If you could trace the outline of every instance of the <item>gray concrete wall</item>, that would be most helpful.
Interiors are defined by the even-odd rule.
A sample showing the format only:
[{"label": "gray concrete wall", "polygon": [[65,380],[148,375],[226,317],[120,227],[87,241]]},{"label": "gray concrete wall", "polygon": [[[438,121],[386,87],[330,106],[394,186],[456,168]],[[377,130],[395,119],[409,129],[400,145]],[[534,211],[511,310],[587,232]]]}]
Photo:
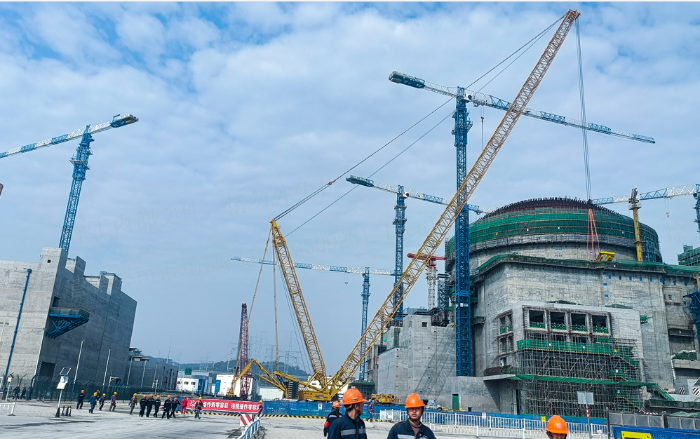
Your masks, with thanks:
[{"label": "gray concrete wall", "polygon": [[485,381],[480,377],[457,377],[453,376],[446,380],[445,387],[436,400],[437,404],[450,408],[452,407],[453,396],[458,395],[460,408],[468,411],[471,406],[471,411],[498,412],[500,411],[499,383]]},{"label": "gray concrete wall", "polygon": [[[85,261],[79,258],[67,259],[65,253],[59,248],[43,248],[39,263],[30,264],[33,268],[12,361],[10,373],[16,372],[29,380],[36,374],[44,373],[56,377],[63,367],[71,367],[71,379],[77,373],[77,380],[99,382],[112,376],[123,379],[128,362],[128,351],[135,316],[136,302],[121,291],[121,280],[115,274],[102,274],[98,276],[85,276]],[[25,263],[0,261],[0,321],[15,319],[21,296],[22,276],[26,276]],[[60,308],[80,308],[90,313],[89,322],[52,340],[43,335],[54,326],[47,315],[54,302]],[[4,372],[9,345],[4,335],[0,346],[0,366]],[[5,332],[15,330],[13,320]]]}]

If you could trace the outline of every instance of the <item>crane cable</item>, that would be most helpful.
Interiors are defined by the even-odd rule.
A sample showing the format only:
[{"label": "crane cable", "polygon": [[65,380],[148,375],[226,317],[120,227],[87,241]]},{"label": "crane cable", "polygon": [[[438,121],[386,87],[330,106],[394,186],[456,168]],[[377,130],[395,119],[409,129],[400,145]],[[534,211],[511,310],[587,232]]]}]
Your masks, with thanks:
[{"label": "crane cable", "polygon": [[[376,174],[409,149],[422,139],[455,113],[452,111],[417,139],[405,148],[383,165],[371,174],[367,177],[370,178]],[[360,186],[352,185],[354,186],[335,200],[315,214],[307,220],[287,234],[288,237],[297,230],[312,220]]]},{"label": "crane cable", "polygon": [[[327,188],[339,179],[351,171],[414,127],[441,108],[454,98],[451,98],[383,146],[371,154],[334,180],[324,185],[276,217],[276,221]],[[509,67],[526,52],[553,27],[563,19],[565,14],[541,32],[535,36],[474,81],[466,87],[467,89],[482,79],[524,48],[528,47],[493,78],[478,90],[480,91],[488,85]],[[343,194],[324,208],[287,234],[287,237],[315,218],[358,187],[355,186]],[[371,177],[390,163],[429,133],[446,119],[454,114],[452,111],[448,116],[430,129],[411,144],[368,177]],[[482,134],[482,145],[483,143],[483,132]]]},{"label": "crane cable", "polygon": [[307,201],[320,193],[329,187],[341,178],[366,161],[392,143],[407,132],[419,124],[440,109],[454,98],[451,98],[439,106],[422,118],[388,142],[373,152],[331,181],[323,185],[319,188],[275,217],[274,220],[277,221]]},{"label": "crane cable", "polygon": [[579,88],[582,128],[584,165],[586,189],[586,198],[589,202],[588,211],[587,240],[587,256],[592,261],[596,259],[597,254],[600,250],[600,244],[592,206],[590,203],[591,197],[591,187],[589,157],[589,151],[587,137],[587,126],[584,93],[584,89],[582,59],[579,19],[575,21],[577,47],[578,71]]},{"label": "crane cable", "polygon": [[[255,300],[257,293],[259,284],[261,277],[264,264],[260,264],[260,267],[256,284],[253,297],[251,302],[251,306],[248,312],[247,320],[246,324],[249,325]],[[239,348],[238,357],[236,361],[236,370],[238,370],[241,355],[243,344],[239,341]],[[262,259],[265,260],[266,253],[270,242],[271,234],[270,230],[263,254]],[[245,365],[242,366],[245,367]]]}]

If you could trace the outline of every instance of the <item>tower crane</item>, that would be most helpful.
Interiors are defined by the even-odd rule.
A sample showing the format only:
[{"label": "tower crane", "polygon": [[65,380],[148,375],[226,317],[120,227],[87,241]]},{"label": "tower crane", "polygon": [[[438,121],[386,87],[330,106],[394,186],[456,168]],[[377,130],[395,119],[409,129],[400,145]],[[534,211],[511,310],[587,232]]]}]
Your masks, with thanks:
[{"label": "tower crane", "polygon": [[[396,185],[394,186],[376,182],[370,179],[351,175],[345,180],[351,183],[367,187],[371,187],[398,195],[395,209],[396,215],[394,221],[396,238],[395,239],[395,282],[398,282],[400,276],[403,271],[403,237],[405,229],[406,215],[405,216],[406,207],[405,202],[406,198],[413,198],[438,204],[446,205],[447,204],[443,198],[425,194],[410,190],[406,190],[403,185]],[[402,321],[403,307],[404,306],[400,305],[395,318],[395,324]],[[468,204],[466,208],[480,214],[481,212],[477,206],[473,206]],[[399,285],[399,290],[397,297],[401,294],[401,285]]]},{"label": "tower crane", "polygon": [[[361,274],[363,278],[362,305],[362,316],[361,335],[365,331],[367,323],[368,305],[370,294],[370,274],[375,275],[382,275],[393,276],[395,273],[388,270],[377,269],[368,267],[348,267],[318,264],[298,263],[293,264],[297,268],[326,271],[340,273]],[[270,265],[274,265],[274,261],[242,257],[232,257],[231,259],[236,261],[247,262]],[[364,380],[366,376],[366,364],[362,363],[360,370],[360,379]],[[241,361],[242,364],[246,364],[248,361]]]},{"label": "tower crane", "polygon": [[[431,256],[429,259],[429,263],[427,269],[426,277],[428,282],[428,291],[427,310],[429,311],[435,307],[435,292],[437,277],[437,266],[435,262],[438,260],[443,260],[447,259],[443,256]],[[408,253],[407,257],[412,259],[418,257],[412,253]],[[420,258],[425,257],[423,256],[419,256]]]},{"label": "tower crane", "polygon": [[700,192],[700,184],[691,184],[687,185],[671,187],[643,193],[639,193],[636,186],[632,191],[630,196],[623,196],[602,198],[591,200],[592,204],[601,205],[628,202],[630,210],[633,212],[633,217],[635,236],[635,242],[638,262],[651,259],[651,251],[643,252],[642,244],[645,242],[641,240],[639,224],[638,211],[641,208],[640,201],[644,200],[659,199],[665,198],[670,199],[677,196],[688,195],[692,195],[696,200],[694,208],[696,212],[696,219],[695,221],[698,225],[698,230],[700,233],[700,199],[698,195]]},{"label": "tower crane", "polygon": [[[455,98],[457,107],[454,114],[455,124],[451,134],[455,135],[457,188],[461,185],[467,173],[466,153],[467,135],[472,125],[466,105],[469,101],[475,106],[486,106],[499,109],[507,112],[515,104],[493,96],[469,91],[462,87],[448,87],[426,81],[416,77],[395,71],[388,76],[390,81],[419,89],[423,89]],[[455,227],[455,289],[458,297],[470,297],[469,246],[469,211],[459,213]],[[606,126],[592,123],[585,124],[573,119],[524,107],[520,114],[530,117],[567,126],[647,143],[656,143],[652,137],[615,131]],[[457,376],[472,376],[471,349],[465,350],[463,346],[471,346],[471,317],[466,313],[455,313],[455,317],[461,315],[462,320],[457,321],[458,334],[456,338]]]},{"label": "tower crane", "polygon": [[[329,381],[325,374],[325,368],[287,243],[276,222],[281,215],[271,221],[271,233],[274,247],[294,308],[314,372],[314,376],[319,378],[320,386],[313,386],[311,392],[304,392],[302,396],[310,399],[329,400],[352,379],[355,373],[394,315],[427,265],[464,209],[470,197],[497,155],[540,83],[579,14],[576,10],[568,10],[540,58],[495,131],[469,172],[461,182],[455,194],[422,245],[416,253],[427,257],[412,259],[396,285],[392,289],[339,370]],[[455,306],[457,318],[457,346],[471,355],[471,337],[461,333],[472,328],[464,328],[463,321],[469,323],[471,311],[469,296],[457,294]],[[458,364],[457,368],[471,373],[471,364]],[[402,292],[397,301],[393,300],[401,285]],[[461,346],[461,340],[466,340],[469,345]],[[464,363],[464,355],[459,360]]]},{"label": "tower crane", "polygon": [[[352,379],[353,375],[367,356],[372,345],[377,342],[383,330],[391,320],[429,262],[429,258],[433,256],[462,212],[468,201],[508,137],[516,123],[525,110],[529,101],[536,90],[574,23],[580,14],[574,10],[569,10],[564,17],[534,68],[530,74],[492,136],[485,146],[469,172],[461,182],[455,194],[422,245],[416,253],[425,257],[411,259],[398,284],[393,287],[362,335],[339,370],[330,381],[330,394],[334,395],[347,383]],[[470,299],[468,295],[458,294],[455,301],[455,313],[457,324],[457,352],[468,352],[469,356],[458,356],[457,370],[471,372],[471,363],[465,365],[465,359],[471,359],[471,337],[464,335],[465,329],[471,332],[471,327],[464,328],[464,322],[470,323],[471,309]],[[399,291],[399,285],[403,285],[403,292],[396,304],[393,296]],[[364,341],[368,341],[368,347],[362,348]],[[464,341],[468,341],[468,345],[459,345]]]},{"label": "tower crane", "polygon": [[86,172],[89,168],[88,160],[91,153],[90,144],[93,140],[92,135],[114,128],[117,128],[137,122],[138,118],[131,114],[113,116],[112,121],[94,125],[88,125],[83,129],[79,129],[67,134],[13,149],[0,154],[0,159],[18,154],[32,151],[81,137],[81,141],[71,162],[74,166],[73,173],[73,178],[59,246],[68,253],[77,210],[82,184],[86,177]]}]

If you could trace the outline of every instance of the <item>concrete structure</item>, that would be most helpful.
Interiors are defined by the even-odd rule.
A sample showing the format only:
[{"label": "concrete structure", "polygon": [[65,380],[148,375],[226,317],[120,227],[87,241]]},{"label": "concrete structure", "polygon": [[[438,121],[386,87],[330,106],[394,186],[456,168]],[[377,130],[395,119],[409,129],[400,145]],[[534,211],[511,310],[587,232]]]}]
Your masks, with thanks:
[{"label": "concrete structure", "polygon": [[602,251],[616,252],[613,262],[587,262],[586,232],[589,206],[573,199],[529,200],[507,206],[473,223],[470,230],[472,285],[472,329],[475,377],[455,377],[455,331],[451,320],[454,260],[453,240],[446,244],[448,277],[441,289],[443,309],[419,310],[405,317],[403,327],[391,327],[373,349],[367,365],[369,379],[374,382],[377,393],[392,393],[401,400],[414,390],[446,407],[512,413],[582,415],[575,396],[578,390],[593,391],[598,402],[591,414],[604,417],[605,409],[628,411],[641,408],[645,401],[671,399],[675,391],[700,378],[698,334],[684,296],[694,291],[700,268],[661,264],[658,239],[655,230],[641,224],[646,262],[637,263],[632,219],[600,207],[593,206]]},{"label": "concrete structure", "polygon": [[85,275],[86,262],[78,257],[70,260],[61,248],[43,248],[38,262],[0,261],[0,326],[7,322],[0,341],[0,374],[4,373],[6,367],[28,269],[32,270],[29,280],[9,373],[27,382],[36,377],[43,379],[56,379],[62,368],[71,367],[70,378],[85,381],[99,383],[112,377],[123,384],[128,363],[129,349],[137,302],[121,291],[121,280],[116,274],[104,272],[97,276]]},{"label": "concrete structure", "polygon": [[683,245],[683,253],[678,255],[678,261],[679,265],[694,266],[700,266],[700,247],[694,248],[688,245]]},{"label": "concrete structure", "polygon": [[266,400],[280,400],[284,398],[284,394],[281,390],[274,387],[264,387],[260,386],[258,389],[261,399]]},{"label": "concrete structure", "polygon": [[128,385],[142,387],[152,387],[154,391],[167,390],[175,390],[176,386],[178,371],[178,367],[160,358],[156,359],[142,354],[140,350],[133,347],[129,349],[129,360],[124,383]]}]

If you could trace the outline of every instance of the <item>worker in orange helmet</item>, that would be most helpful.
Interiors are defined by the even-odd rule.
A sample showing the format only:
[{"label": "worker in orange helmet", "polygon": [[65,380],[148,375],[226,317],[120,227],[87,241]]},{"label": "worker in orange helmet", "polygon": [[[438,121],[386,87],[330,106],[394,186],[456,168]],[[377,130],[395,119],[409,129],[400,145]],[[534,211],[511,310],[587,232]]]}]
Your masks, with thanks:
[{"label": "worker in orange helmet", "polygon": [[342,403],[346,410],[345,414],[332,423],[329,428],[328,435],[328,439],[367,439],[365,425],[361,418],[364,408],[364,402],[366,401],[359,390],[355,388],[350,388],[344,393]]},{"label": "worker in orange helmet", "polygon": [[564,419],[558,415],[554,415],[548,420],[546,428],[546,433],[549,439],[566,439],[569,432],[567,425]]},{"label": "worker in orange helmet", "polygon": [[431,429],[421,423],[421,418],[424,411],[425,405],[421,397],[414,392],[407,397],[405,406],[408,414],[408,420],[395,424],[390,431],[386,439],[396,439],[408,437],[435,439],[435,436]]},{"label": "worker in orange helmet", "polygon": [[335,421],[342,416],[340,413],[340,402],[336,400],[332,404],[332,410],[327,417],[324,426],[324,437],[327,436],[330,427],[333,423]]}]

